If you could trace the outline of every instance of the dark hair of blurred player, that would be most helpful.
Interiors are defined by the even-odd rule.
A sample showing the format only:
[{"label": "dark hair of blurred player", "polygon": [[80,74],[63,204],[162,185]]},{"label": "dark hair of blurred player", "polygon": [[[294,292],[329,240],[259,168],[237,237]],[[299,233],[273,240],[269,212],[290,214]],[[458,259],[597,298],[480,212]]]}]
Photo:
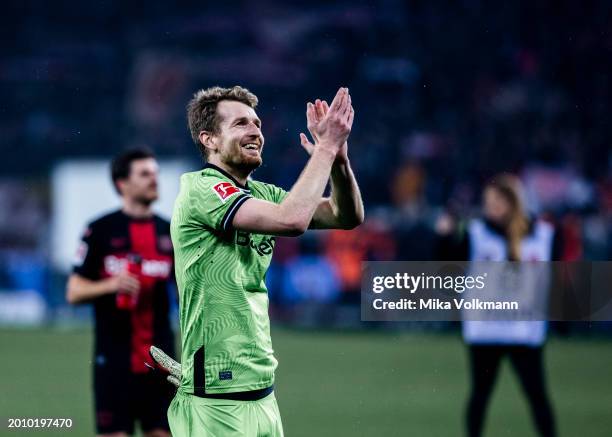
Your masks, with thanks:
[{"label": "dark hair of blurred player", "polygon": [[122,201],[121,209],[99,218],[88,225],[78,250],[73,272],[68,281],[66,297],[71,304],[91,302],[95,311],[94,391],[97,435],[119,437],[131,435],[138,420],[146,437],[166,437],[170,435],[166,414],[173,392],[162,380],[150,374],[144,363],[150,361],[148,350],[152,343],[164,343],[172,355],[174,340],[169,321],[168,283],[172,276],[173,257],[168,222],[153,213],[152,204],[158,197],[158,165],[153,153],[147,149],[134,149],[117,156],[111,163],[111,176],[113,184]]},{"label": "dark hair of blurred player", "polygon": [[111,175],[114,187],[118,194],[122,196],[124,209],[131,209],[138,204],[146,209],[138,212],[147,215],[152,214],[150,207],[153,202],[158,199],[158,185],[157,181],[158,173],[158,165],[153,152],[147,149],[134,149],[118,156],[112,161],[111,168]]}]

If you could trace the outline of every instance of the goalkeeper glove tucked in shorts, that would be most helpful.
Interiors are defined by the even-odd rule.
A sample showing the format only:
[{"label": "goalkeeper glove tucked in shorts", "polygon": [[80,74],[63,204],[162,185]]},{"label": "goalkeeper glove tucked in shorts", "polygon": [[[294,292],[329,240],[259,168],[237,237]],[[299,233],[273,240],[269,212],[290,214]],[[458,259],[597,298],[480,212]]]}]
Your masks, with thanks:
[{"label": "goalkeeper glove tucked in shorts", "polygon": [[173,359],[165,353],[160,349],[154,346],[150,346],[150,354],[153,359],[157,365],[163,369],[168,375],[166,379],[175,386],[179,388],[182,374],[181,364]]}]

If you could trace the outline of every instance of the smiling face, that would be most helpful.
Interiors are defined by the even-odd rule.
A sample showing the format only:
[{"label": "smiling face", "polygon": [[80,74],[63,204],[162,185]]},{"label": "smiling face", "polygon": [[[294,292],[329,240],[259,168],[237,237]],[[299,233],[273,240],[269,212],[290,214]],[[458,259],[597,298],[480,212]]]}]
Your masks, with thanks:
[{"label": "smiling face", "polygon": [[242,172],[250,172],[262,165],[262,155],[264,139],[261,129],[261,122],[254,109],[241,102],[229,100],[223,100],[218,103],[217,112],[219,121],[218,132],[209,136],[207,148],[210,150],[208,158],[213,163],[217,160],[226,165]]}]

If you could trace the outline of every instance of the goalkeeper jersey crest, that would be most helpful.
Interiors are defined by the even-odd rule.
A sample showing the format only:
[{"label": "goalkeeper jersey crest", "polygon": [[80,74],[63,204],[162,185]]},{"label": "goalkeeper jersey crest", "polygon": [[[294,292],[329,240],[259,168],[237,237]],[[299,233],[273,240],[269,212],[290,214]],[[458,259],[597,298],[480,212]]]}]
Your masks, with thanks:
[{"label": "goalkeeper jersey crest", "polygon": [[243,187],[230,174],[208,163],[203,170],[184,174],[181,178],[180,192],[175,203],[171,225],[171,232],[175,253],[175,269],[180,301],[180,324],[182,340],[182,389],[190,393],[201,394],[229,393],[262,389],[272,385],[277,362],[273,355],[268,314],[268,298],[264,278],[272,257],[275,240],[273,236],[249,233],[233,229],[232,223],[234,216],[242,204],[251,197],[280,203],[288,193],[276,186],[251,180]]}]

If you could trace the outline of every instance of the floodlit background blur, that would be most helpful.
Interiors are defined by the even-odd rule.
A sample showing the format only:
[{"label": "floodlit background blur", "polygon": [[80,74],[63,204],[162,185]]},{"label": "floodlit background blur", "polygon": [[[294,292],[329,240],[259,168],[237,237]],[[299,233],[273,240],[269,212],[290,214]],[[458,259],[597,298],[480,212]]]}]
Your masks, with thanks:
[{"label": "floodlit background blur", "polygon": [[[280,362],[277,391],[287,435],[389,435],[462,436],[462,415],[468,380],[465,352],[455,324],[384,325],[360,322],[359,289],[361,260],[432,260],[437,224],[444,214],[463,219],[477,213],[483,181],[499,171],[517,172],[525,183],[530,213],[553,221],[565,238],[564,260],[610,260],[612,256],[612,32],[612,3],[604,1],[442,2],[411,1],[329,2],[200,2],[196,5],[108,0],[89,2],[5,2],[0,17],[0,399],[0,435],[20,435],[5,428],[7,417],[71,417],[76,423],[71,435],[92,435],[90,310],[68,306],[63,295],[71,257],[87,220],[120,205],[111,188],[108,163],[111,156],[131,146],[149,145],[159,156],[162,170],[160,211],[169,217],[180,173],[202,165],[186,128],[185,104],[197,88],[241,84],[257,94],[266,143],[263,165],[253,176],[289,189],[308,159],[297,138],[305,128],[305,102],[331,98],[340,85],[349,87],[357,111],[348,149],[366,204],[366,222],[355,231],[311,232],[299,239],[278,239],[274,261],[268,275],[274,344]],[[605,436],[612,427],[612,328],[609,323],[564,325],[556,329],[545,352],[550,388],[561,436]],[[529,436],[533,433],[528,411],[513,377],[506,369],[493,397],[487,435]]]}]

